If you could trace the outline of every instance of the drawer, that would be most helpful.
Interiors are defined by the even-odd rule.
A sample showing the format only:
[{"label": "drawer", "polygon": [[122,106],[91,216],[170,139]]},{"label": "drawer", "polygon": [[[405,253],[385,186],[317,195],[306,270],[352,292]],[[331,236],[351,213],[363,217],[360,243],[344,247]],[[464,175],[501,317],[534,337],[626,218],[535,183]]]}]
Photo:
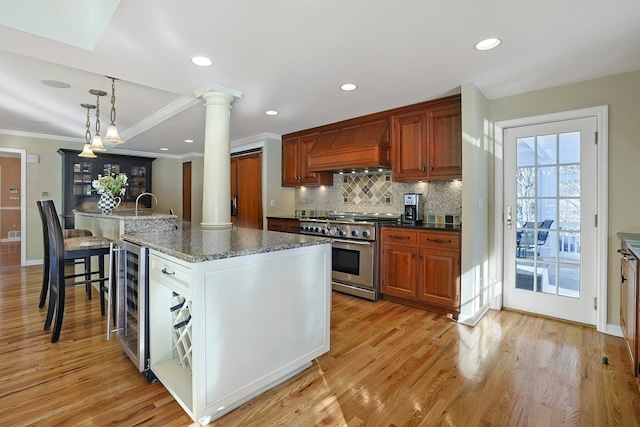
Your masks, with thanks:
[{"label": "drawer", "polygon": [[149,275],[151,281],[159,282],[173,290],[183,294],[192,292],[192,273],[191,268],[185,266],[177,263],[169,259],[154,254],[150,254],[149,261]]},{"label": "drawer", "polygon": [[415,245],[417,241],[417,232],[414,230],[401,229],[389,227],[383,227],[382,230],[382,241],[385,243],[391,243],[411,245]]},{"label": "drawer", "polygon": [[420,234],[420,238],[419,242],[420,246],[430,246],[428,247],[456,250],[460,250],[460,233],[454,232],[423,231]]}]

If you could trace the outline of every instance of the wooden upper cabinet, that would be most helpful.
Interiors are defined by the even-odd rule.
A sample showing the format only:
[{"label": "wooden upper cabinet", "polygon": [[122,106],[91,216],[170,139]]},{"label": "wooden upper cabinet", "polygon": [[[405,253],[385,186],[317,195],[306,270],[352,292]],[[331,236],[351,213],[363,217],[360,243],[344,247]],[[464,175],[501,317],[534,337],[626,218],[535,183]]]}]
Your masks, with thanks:
[{"label": "wooden upper cabinet", "polygon": [[392,166],[392,176],[394,181],[443,180],[454,179],[460,179],[462,174],[462,156],[461,105],[459,97],[453,97],[444,102],[425,106],[421,109],[392,116],[391,160]]},{"label": "wooden upper cabinet", "polygon": [[392,135],[391,150],[392,172],[393,181],[407,181],[420,180],[425,178],[428,159],[427,143],[427,120],[428,114],[426,110],[408,113],[392,117]]},{"label": "wooden upper cabinet", "polygon": [[317,139],[318,133],[283,139],[282,144],[282,186],[319,185],[331,185],[333,181],[332,173],[328,172],[315,173],[307,171],[308,161],[308,154]]},{"label": "wooden upper cabinet", "polygon": [[446,108],[429,111],[427,140],[429,164],[427,174],[430,179],[457,179],[461,178],[462,170],[462,144],[461,111],[460,103],[459,102]]}]

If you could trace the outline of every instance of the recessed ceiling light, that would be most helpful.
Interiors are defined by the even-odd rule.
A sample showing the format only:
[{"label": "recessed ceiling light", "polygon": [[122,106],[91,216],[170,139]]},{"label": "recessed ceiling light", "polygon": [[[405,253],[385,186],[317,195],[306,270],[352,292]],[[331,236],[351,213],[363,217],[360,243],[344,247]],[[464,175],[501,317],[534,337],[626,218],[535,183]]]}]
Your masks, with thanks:
[{"label": "recessed ceiling light", "polygon": [[340,86],[340,89],[344,91],[352,91],[357,89],[357,85],[351,83],[347,83]]},{"label": "recessed ceiling light", "polygon": [[187,143],[192,143],[195,141],[191,139],[185,139],[184,142]]},{"label": "recessed ceiling light", "polygon": [[191,62],[197,65],[205,67],[210,66],[212,65],[212,61],[208,58],[203,56],[195,56],[191,58]]},{"label": "recessed ceiling light", "polygon": [[501,44],[501,40],[498,38],[487,38],[477,43],[474,47],[477,50],[483,51],[488,50],[495,48]]},{"label": "recessed ceiling light", "polygon": [[271,116],[275,116],[279,114],[278,111],[273,110],[269,110],[265,112],[265,114]]},{"label": "recessed ceiling light", "polygon": [[162,147],[164,148],[160,148],[161,151],[167,151],[170,149],[166,148]]},{"label": "recessed ceiling light", "polygon": [[53,80],[42,80],[41,83],[46,86],[54,88],[60,88],[64,89],[72,87],[71,86],[71,85],[65,82]]}]

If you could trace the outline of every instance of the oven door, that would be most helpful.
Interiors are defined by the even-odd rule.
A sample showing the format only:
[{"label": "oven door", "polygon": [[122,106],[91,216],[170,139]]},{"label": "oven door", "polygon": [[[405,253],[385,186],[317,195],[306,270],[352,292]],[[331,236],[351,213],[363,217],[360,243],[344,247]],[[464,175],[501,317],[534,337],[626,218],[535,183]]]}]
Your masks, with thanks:
[{"label": "oven door", "polygon": [[335,281],[374,289],[374,248],[375,242],[368,242],[340,240],[334,240],[332,247],[332,280]]}]

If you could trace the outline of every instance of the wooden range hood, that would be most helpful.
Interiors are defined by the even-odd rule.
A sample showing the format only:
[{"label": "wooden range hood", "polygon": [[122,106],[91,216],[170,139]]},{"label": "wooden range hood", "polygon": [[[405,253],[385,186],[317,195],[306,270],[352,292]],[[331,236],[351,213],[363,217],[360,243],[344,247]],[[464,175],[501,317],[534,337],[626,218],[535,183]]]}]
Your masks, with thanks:
[{"label": "wooden range hood", "polygon": [[369,169],[373,170],[381,168],[387,169],[391,167],[390,157],[389,116],[385,116],[362,122],[343,122],[341,126],[323,127],[308,155],[308,161],[307,170],[312,172],[364,170]]}]

